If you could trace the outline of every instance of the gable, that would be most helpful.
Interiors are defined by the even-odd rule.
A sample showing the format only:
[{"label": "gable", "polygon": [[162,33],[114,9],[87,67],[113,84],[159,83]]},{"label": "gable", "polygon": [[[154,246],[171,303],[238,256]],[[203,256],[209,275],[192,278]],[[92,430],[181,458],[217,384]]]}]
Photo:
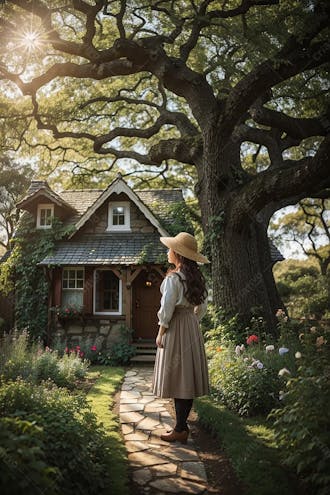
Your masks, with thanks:
[{"label": "gable", "polygon": [[[130,203],[135,205],[135,206],[144,216],[160,235],[164,236],[168,235],[167,231],[163,228],[161,224],[154,214],[150,209],[141,199],[126,183],[121,177],[118,177],[106,190],[101,193],[95,201],[85,212],[81,217],[76,224],[77,232],[85,226],[88,221],[92,222],[92,217],[93,217],[102,218],[102,208],[109,203],[111,197],[113,202],[115,197],[119,198],[125,196]],[[98,217],[97,216],[99,209],[100,211]]]}]

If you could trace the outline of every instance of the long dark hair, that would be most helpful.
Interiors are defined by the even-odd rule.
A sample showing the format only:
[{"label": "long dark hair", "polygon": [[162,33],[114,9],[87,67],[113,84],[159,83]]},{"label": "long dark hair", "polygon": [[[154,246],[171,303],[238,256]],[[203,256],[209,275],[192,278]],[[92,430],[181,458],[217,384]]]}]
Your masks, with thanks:
[{"label": "long dark hair", "polygon": [[[189,303],[193,305],[199,305],[203,303],[207,296],[206,283],[205,279],[203,275],[198,266],[197,262],[184,257],[175,252],[175,256],[176,256],[179,262],[179,270],[183,273],[185,277],[185,281],[183,281],[184,289],[184,294]],[[177,270],[171,270],[168,272],[174,272]]]}]

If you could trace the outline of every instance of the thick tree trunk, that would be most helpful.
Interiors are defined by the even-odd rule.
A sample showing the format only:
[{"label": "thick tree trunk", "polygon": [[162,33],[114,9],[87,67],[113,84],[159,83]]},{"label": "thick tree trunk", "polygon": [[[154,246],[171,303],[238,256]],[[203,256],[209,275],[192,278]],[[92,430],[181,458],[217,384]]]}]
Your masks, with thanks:
[{"label": "thick tree trunk", "polygon": [[237,176],[237,160],[239,160],[239,145],[233,142],[228,144],[221,149],[221,141],[214,137],[210,131],[204,151],[204,161],[203,171],[200,175],[199,186],[197,192],[202,213],[203,226],[212,262],[211,266],[213,287],[213,295],[215,306],[220,306],[229,314],[239,313],[241,321],[247,324],[254,313],[263,316],[267,324],[267,330],[275,335],[277,331],[275,314],[277,309],[283,307],[274,282],[267,232],[267,227],[253,218],[247,218],[243,228],[237,229],[227,222],[227,213],[234,195],[239,202],[239,188],[245,172],[239,169],[240,177]]}]

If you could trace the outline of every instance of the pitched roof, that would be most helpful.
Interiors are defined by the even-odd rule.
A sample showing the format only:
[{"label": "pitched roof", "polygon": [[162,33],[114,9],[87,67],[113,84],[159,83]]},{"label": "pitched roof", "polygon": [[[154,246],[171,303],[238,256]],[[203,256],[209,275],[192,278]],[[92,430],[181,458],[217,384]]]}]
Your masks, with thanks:
[{"label": "pitched roof", "polygon": [[62,207],[73,212],[75,210],[73,206],[66,202],[61,196],[56,193],[51,189],[46,181],[32,181],[26,195],[16,206],[18,209],[24,208],[29,204],[35,199],[40,196],[42,196]]},{"label": "pitched roof", "polygon": [[166,236],[167,234],[166,230],[162,227],[158,220],[153,213],[143,202],[139,197],[127,184],[122,178],[120,174],[119,174],[116,180],[111,183],[101,194],[93,204],[82,216],[76,224],[76,229],[79,230],[104,203],[113,193],[119,194],[124,192],[132,202],[136,204],[136,205],[144,215],[150,222],[158,231],[160,235]]},{"label": "pitched roof", "polygon": [[136,264],[140,264],[147,261],[149,263],[158,263],[163,262],[166,258],[166,248],[161,244],[157,233],[125,233],[118,233],[114,234],[96,234],[92,236],[85,236],[78,240],[63,241],[57,243],[52,254],[48,255],[39,265],[98,265],[121,264],[125,265]]}]

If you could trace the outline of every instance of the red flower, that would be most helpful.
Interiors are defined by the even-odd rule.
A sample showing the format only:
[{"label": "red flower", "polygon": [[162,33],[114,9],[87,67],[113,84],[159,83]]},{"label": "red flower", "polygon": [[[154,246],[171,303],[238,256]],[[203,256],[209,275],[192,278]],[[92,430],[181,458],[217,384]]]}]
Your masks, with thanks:
[{"label": "red flower", "polygon": [[76,346],[76,350],[79,351],[80,350],[80,346]]},{"label": "red flower", "polygon": [[66,313],[69,313],[69,309],[67,307],[65,310]]},{"label": "red flower", "polygon": [[65,348],[65,353],[68,353],[69,351],[68,347]]},{"label": "red flower", "polygon": [[259,339],[257,338],[259,337],[253,334],[248,337],[246,341],[248,345],[250,345],[254,343],[257,343]]},{"label": "red flower", "polygon": [[91,345],[91,350],[94,351],[98,350],[97,349],[97,348],[94,344],[92,347]]},{"label": "red flower", "polygon": [[80,357],[82,358],[84,356],[84,352],[82,350],[79,354]]}]

